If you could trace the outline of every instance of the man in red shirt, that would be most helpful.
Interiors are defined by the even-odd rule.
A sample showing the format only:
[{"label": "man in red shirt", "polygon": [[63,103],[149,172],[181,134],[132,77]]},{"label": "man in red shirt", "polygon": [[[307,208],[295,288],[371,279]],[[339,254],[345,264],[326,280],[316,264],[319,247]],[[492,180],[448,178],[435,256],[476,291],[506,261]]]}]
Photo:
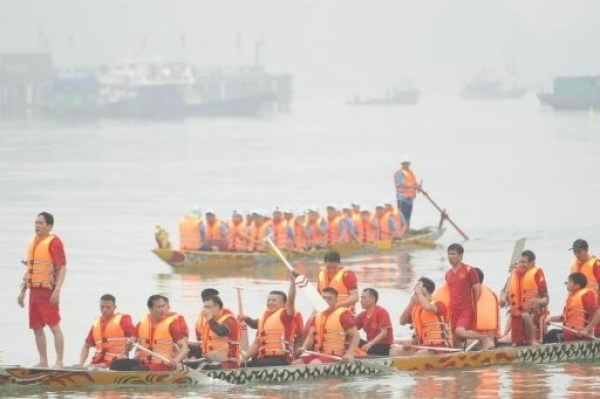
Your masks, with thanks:
[{"label": "man in red shirt", "polygon": [[510,275],[505,297],[500,300],[500,307],[510,304],[511,318],[511,342],[513,346],[520,345],[531,345],[539,341],[541,338],[536,339],[536,326],[540,321],[540,317],[547,312],[546,308],[549,302],[546,282],[543,270],[535,264],[535,255],[531,250],[526,250],[522,252],[517,268],[514,268]]},{"label": "man in red shirt", "polygon": [[318,276],[318,290],[322,295],[325,287],[331,287],[335,289],[337,293],[337,298],[338,302],[335,305],[336,308],[341,307],[346,307],[353,311],[355,305],[359,299],[356,274],[353,271],[349,270],[341,265],[341,258],[339,252],[335,251],[328,251],[324,257],[325,267],[320,272]]},{"label": "man in red shirt", "polygon": [[574,257],[571,266],[571,273],[580,272],[586,276],[589,288],[593,289],[597,293],[599,292],[600,272],[600,259],[589,253],[589,247],[587,241],[582,239],[576,239],[570,249],[573,251]]},{"label": "man in red shirt", "polygon": [[391,344],[393,343],[393,331],[388,311],[377,304],[379,296],[378,292],[372,288],[367,288],[362,291],[360,301],[363,311],[355,318],[356,328],[359,330],[363,329],[366,334],[366,340],[361,339],[359,343],[360,348],[365,351],[369,355],[375,355],[388,356]]},{"label": "man in red shirt", "polygon": [[95,346],[96,352],[92,359],[91,364],[100,367],[109,367],[113,360],[120,357],[125,356],[127,352],[126,348],[129,344],[127,338],[136,337],[136,329],[132,322],[131,317],[127,314],[115,313],[116,307],[116,300],[114,296],[109,294],[105,294],[100,299],[100,306],[101,316],[98,317],[90,329],[82,348],[81,352],[79,365],[83,366],[88,357],[90,348]]},{"label": "man in red shirt", "polygon": [[[600,333],[597,327],[600,320],[600,308],[598,304],[598,298],[594,290],[588,287],[588,282],[586,277],[583,273],[577,272],[569,275],[566,285],[569,295],[562,315],[548,317],[545,323],[558,322],[563,322],[563,327],[564,341],[572,341],[592,338]],[[548,331],[544,338],[544,343],[559,342],[558,335],[559,330],[556,329]]]},{"label": "man in red shirt", "polygon": [[181,363],[189,351],[187,332],[182,327],[183,325],[180,320],[180,315],[170,311],[162,295],[153,295],[148,298],[147,304],[149,312],[136,327],[139,344],[138,346],[137,357],[142,366],[141,369],[156,371],[167,371],[175,369],[177,365]]},{"label": "man in red shirt", "polygon": [[448,260],[452,268],[445,273],[445,278],[449,291],[450,300],[451,326],[455,341],[455,346],[458,344],[457,340],[463,341],[469,339],[476,339],[481,341],[481,349],[485,350],[493,347],[493,340],[490,336],[478,333],[472,330],[474,324],[475,312],[474,304],[479,297],[480,293],[480,282],[477,269],[462,262],[464,252],[464,248],[459,244],[454,243],[447,248]]},{"label": "man in red shirt", "polygon": [[56,359],[55,368],[63,368],[64,338],[60,325],[61,318],[59,309],[60,295],[66,274],[66,259],[63,244],[59,237],[49,233],[53,230],[54,218],[50,213],[43,212],[38,214],[35,223],[35,235],[30,239],[27,250],[26,271],[18,298],[18,303],[23,309],[25,305],[24,300],[27,289],[30,289],[29,300],[29,328],[33,330],[37,349],[39,354],[39,361],[35,367],[48,367],[47,344],[44,328],[47,324],[53,334],[56,352]]},{"label": "man in red shirt", "polygon": [[354,314],[346,308],[337,306],[338,295],[336,290],[331,287],[327,287],[322,291],[322,296],[329,306],[325,311],[316,314],[306,323],[309,327],[304,344],[297,350],[300,354],[311,348],[320,353],[314,353],[297,359],[291,364],[311,364],[343,362],[350,362],[354,360],[354,355],[358,348],[360,335],[356,327]]}]

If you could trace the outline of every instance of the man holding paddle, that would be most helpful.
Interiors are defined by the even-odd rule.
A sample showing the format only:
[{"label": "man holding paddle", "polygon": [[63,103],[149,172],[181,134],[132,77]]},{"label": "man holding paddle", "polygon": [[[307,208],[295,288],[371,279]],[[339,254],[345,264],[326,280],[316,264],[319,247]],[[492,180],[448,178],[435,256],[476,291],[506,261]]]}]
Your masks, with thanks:
[{"label": "man holding paddle", "polygon": [[[570,341],[579,340],[587,338],[593,338],[600,332],[597,326],[600,319],[600,309],[597,294],[591,289],[587,287],[588,283],[586,276],[583,273],[578,272],[569,274],[568,280],[565,284],[569,293],[562,316],[552,316],[546,319],[546,323],[557,327],[564,331],[564,341]],[[559,342],[557,338],[556,330],[550,330],[544,338],[544,343],[555,342]]]},{"label": "man holding paddle", "polygon": [[406,221],[407,230],[410,226],[410,222],[413,206],[413,201],[420,189],[418,182],[417,176],[413,169],[410,168],[411,160],[406,156],[401,157],[401,167],[395,172],[394,177],[396,190],[397,206]]},{"label": "man holding paddle", "polygon": [[511,319],[511,341],[513,346],[522,345],[531,345],[537,342],[535,335],[536,331],[536,327],[539,323],[541,316],[547,312],[546,308],[548,304],[548,292],[545,278],[543,270],[535,264],[535,255],[531,250],[526,250],[521,253],[518,266],[512,270],[507,287],[506,296],[500,300],[500,306],[504,307],[507,303],[510,307]]}]

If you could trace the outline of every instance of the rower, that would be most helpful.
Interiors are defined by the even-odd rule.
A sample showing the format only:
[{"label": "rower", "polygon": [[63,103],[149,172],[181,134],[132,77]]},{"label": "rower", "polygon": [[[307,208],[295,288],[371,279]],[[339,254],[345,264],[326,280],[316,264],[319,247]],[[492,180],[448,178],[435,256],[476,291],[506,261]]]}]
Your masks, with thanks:
[{"label": "rower", "polygon": [[223,307],[223,303],[219,296],[213,295],[204,300],[204,307],[201,313],[205,321],[202,335],[204,356],[209,363],[204,366],[204,369],[210,370],[221,369],[230,369],[239,367],[240,335],[240,325],[234,315]]},{"label": "rower", "polygon": [[328,251],[324,256],[325,267],[322,268],[318,276],[318,291],[323,294],[325,287],[331,287],[335,289],[338,302],[334,307],[344,307],[354,311],[354,305],[358,302],[359,298],[357,280],[356,274],[352,271],[346,268],[341,265],[341,258],[339,252],[335,251]]}]

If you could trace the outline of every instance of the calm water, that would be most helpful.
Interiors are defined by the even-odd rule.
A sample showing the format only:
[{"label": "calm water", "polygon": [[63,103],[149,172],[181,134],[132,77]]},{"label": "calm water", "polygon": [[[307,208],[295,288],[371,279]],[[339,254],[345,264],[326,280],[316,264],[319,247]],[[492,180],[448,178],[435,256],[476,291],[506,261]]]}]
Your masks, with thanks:
[{"label": "calm water", "polygon": [[[587,238],[593,252],[600,253],[600,183],[600,116],[578,113],[559,114],[543,110],[532,95],[516,102],[462,102],[451,96],[427,97],[415,108],[358,108],[344,106],[340,99],[298,100],[291,114],[256,120],[230,119],[156,123],[108,121],[78,125],[4,122],[0,123],[0,244],[4,265],[0,270],[0,291],[5,305],[0,332],[2,364],[34,364],[37,360],[32,333],[27,330],[27,314],[16,305],[26,243],[33,230],[34,215],[45,209],[56,216],[55,230],[64,240],[68,258],[68,273],[62,296],[63,327],[67,341],[66,364],[75,364],[84,338],[97,312],[98,297],[108,292],[117,296],[119,309],[138,319],[144,314],[147,296],[159,292],[170,296],[173,310],[181,311],[192,325],[199,306],[199,291],[210,285],[220,290],[227,305],[236,308],[234,285],[243,285],[245,313],[256,315],[262,308],[268,290],[287,288],[284,270],[263,269],[252,273],[175,274],[149,251],[154,246],[153,227],[158,221],[166,226],[175,242],[177,219],[196,203],[225,217],[234,209],[317,206],[323,208],[330,202],[345,204],[357,200],[369,207],[393,199],[392,175],[402,154],[409,154],[430,195],[471,238],[466,246],[465,262],[481,267],[486,272],[486,283],[499,290],[504,281],[514,241],[524,235],[549,279],[552,313],[560,312],[565,300],[564,284],[571,256],[567,250],[575,238]],[[479,397],[574,397],[598,390],[596,363],[400,374],[366,379],[324,381],[297,385],[199,389],[173,388],[159,390],[81,391],[31,395],[36,397],[95,398],[151,397],[290,398],[320,395],[325,398],[352,397],[457,397],[471,393]],[[407,302],[416,278],[426,275],[441,283],[447,264],[443,248],[380,257],[352,259],[348,264],[358,272],[360,289],[371,285],[379,289],[382,303],[396,320]],[[413,227],[437,224],[439,213],[423,198],[418,198],[413,217]],[[444,246],[462,238],[450,227],[441,241]],[[317,264],[298,265],[311,275]],[[395,336],[407,336],[408,330],[397,326]],[[307,314],[308,306],[299,298],[298,307]]]}]

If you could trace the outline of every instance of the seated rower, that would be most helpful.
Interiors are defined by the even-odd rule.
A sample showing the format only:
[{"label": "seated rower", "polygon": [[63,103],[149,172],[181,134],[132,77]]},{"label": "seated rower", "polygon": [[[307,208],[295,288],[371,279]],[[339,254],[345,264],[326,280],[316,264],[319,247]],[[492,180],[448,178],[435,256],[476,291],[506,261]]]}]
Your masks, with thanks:
[{"label": "seated rower", "polygon": [[116,307],[116,300],[114,296],[109,294],[105,294],[100,299],[100,307],[101,315],[95,321],[90,329],[81,351],[79,365],[83,366],[88,358],[90,347],[95,347],[96,351],[90,363],[92,366],[103,368],[109,367],[114,359],[125,357],[128,351],[126,349],[126,343],[128,339],[136,336],[136,329],[132,322],[131,317],[127,314],[115,313]]},{"label": "seated rower", "polygon": [[140,348],[136,351],[136,356],[141,365],[140,369],[144,370],[159,371],[166,371],[173,370],[180,364],[189,351],[187,333],[182,329],[181,316],[168,310],[164,297],[160,295],[153,295],[148,298],[147,304],[149,312],[137,326],[137,335]]},{"label": "seated rower", "polygon": [[358,347],[360,336],[356,326],[353,313],[347,308],[336,306],[338,294],[334,288],[330,287],[325,287],[322,292],[322,296],[329,306],[325,311],[316,313],[308,323],[309,327],[304,344],[297,350],[301,354],[307,350],[313,350],[318,353],[310,354],[297,359],[291,364],[313,364],[343,362],[349,362],[354,360],[355,353],[364,354]]},{"label": "seated rower", "polygon": [[[267,301],[266,308],[260,316],[256,326],[258,330],[255,338],[246,354],[242,353],[241,359],[244,365],[251,367],[289,365],[293,358],[293,341],[295,333],[294,329],[295,301],[296,290],[295,283],[295,278],[291,275],[289,291],[287,295],[281,291],[271,291],[268,296]],[[244,321],[252,328],[251,319],[243,315],[239,316],[240,321]]]},{"label": "seated rower", "polygon": [[588,339],[600,335],[598,323],[600,320],[600,308],[598,305],[598,298],[594,290],[587,287],[588,283],[586,276],[583,273],[577,272],[569,275],[566,285],[569,295],[562,315],[548,317],[545,323],[561,323],[559,330],[555,329],[549,330],[544,337],[544,343],[551,343],[560,342],[561,334],[565,342]]},{"label": "seated rower", "polygon": [[363,329],[366,333],[366,340],[360,339],[359,344],[360,348],[369,355],[374,355],[387,356],[390,350],[390,346],[393,342],[393,330],[390,319],[389,312],[384,308],[378,305],[379,294],[374,288],[367,288],[362,291],[360,301],[363,311],[355,317],[356,328],[359,330]]},{"label": "seated rower", "polygon": [[[404,310],[400,317],[400,324],[403,325],[411,323],[414,330],[414,337],[408,345],[392,345],[389,355],[394,356],[419,355],[441,353],[435,348],[450,348],[452,345],[452,339],[451,330],[449,322],[449,311],[447,306],[440,300],[433,299],[432,295],[435,290],[435,283],[427,278],[423,277],[419,279],[410,302]],[[417,348],[413,346],[421,346],[421,348]]]},{"label": "seated rower", "polygon": [[204,299],[204,307],[202,314],[205,321],[202,334],[203,344],[203,352],[204,356],[209,363],[204,366],[204,369],[210,370],[219,369],[230,369],[239,367],[240,335],[240,324],[232,313],[224,309],[222,301],[219,296],[214,295]]}]

